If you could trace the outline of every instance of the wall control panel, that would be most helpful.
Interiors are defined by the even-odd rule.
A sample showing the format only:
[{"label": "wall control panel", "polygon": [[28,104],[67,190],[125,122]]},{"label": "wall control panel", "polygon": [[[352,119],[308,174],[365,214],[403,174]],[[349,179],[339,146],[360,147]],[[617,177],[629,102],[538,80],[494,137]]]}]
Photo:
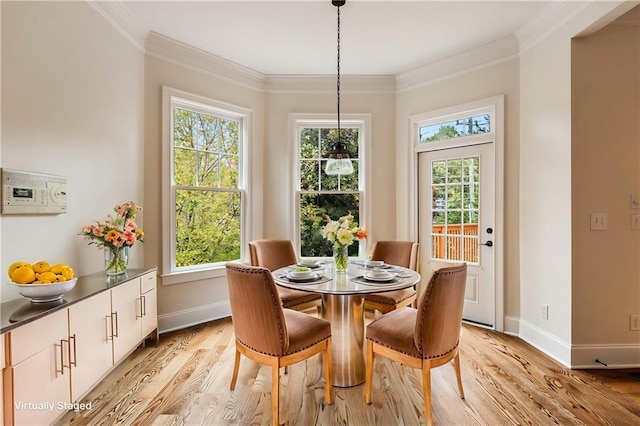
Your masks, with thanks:
[{"label": "wall control panel", "polygon": [[2,214],[59,214],[67,212],[67,200],[66,177],[2,168],[1,172],[2,188]]}]

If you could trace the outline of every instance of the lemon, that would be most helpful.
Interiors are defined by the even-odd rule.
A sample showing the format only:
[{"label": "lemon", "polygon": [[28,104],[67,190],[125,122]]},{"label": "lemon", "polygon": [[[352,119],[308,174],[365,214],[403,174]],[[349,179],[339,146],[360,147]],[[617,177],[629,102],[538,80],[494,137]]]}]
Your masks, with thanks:
[{"label": "lemon", "polygon": [[74,276],[74,272],[72,268],[71,267],[67,267],[62,270],[61,275],[68,280],[72,279]]},{"label": "lemon", "polygon": [[68,280],[63,276],[64,275],[59,274],[57,275],[56,276],[56,281],[59,282],[64,282]]},{"label": "lemon", "polygon": [[48,271],[50,272],[43,272],[38,276],[38,280],[43,281],[55,282],[56,280],[56,274],[53,274],[55,273]]},{"label": "lemon", "polygon": [[35,274],[31,266],[25,266],[27,265],[16,268],[14,271],[11,278],[13,282],[20,284],[27,284],[32,283],[35,279]]},{"label": "lemon", "polygon": [[21,266],[25,266],[30,265],[29,263],[21,261],[16,262],[12,263],[8,269],[8,274],[10,279],[12,279],[12,275],[15,270],[16,269]]},{"label": "lemon", "polygon": [[68,265],[61,263],[59,263],[52,266],[51,265],[50,271],[57,275],[60,275],[65,267],[68,267]]},{"label": "lemon", "polygon": [[50,271],[51,267],[49,263],[45,261],[40,261],[32,265],[32,267],[34,272],[41,273]]}]

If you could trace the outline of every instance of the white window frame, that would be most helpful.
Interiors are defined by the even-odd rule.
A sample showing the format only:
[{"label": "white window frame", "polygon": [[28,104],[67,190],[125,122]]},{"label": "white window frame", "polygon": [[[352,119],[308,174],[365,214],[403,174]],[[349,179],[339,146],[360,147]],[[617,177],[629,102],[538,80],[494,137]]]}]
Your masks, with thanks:
[{"label": "white window frame", "polygon": [[[301,194],[300,181],[300,152],[299,137],[301,129],[310,127],[337,128],[337,117],[333,114],[290,114],[292,137],[292,150],[295,154],[292,163],[292,192],[295,196],[292,205],[292,215],[293,219],[292,239],[297,256],[301,256],[300,225],[300,198]],[[369,231],[368,225],[371,221],[371,209],[369,193],[370,175],[369,171],[370,157],[368,147],[372,145],[371,118],[370,114],[341,114],[341,128],[357,127],[359,131],[358,161],[359,179],[358,183],[360,196],[359,213],[359,226]],[[368,242],[372,240],[370,231],[368,238],[360,242],[358,257],[365,258],[368,248]]]},{"label": "white window frame", "polygon": [[176,234],[175,193],[173,150],[173,111],[176,107],[198,112],[236,120],[240,122],[238,190],[240,194],[241,212],[240,227],[241,225],[240,258],[245,258],[245,248],[248,243],[248,228],[249,197],[247,197],[250,167],[248,154],[249,134],[251,127],[251,110],[241,107],[168,87],[164,86],[163,91],[162,130],[162,231],[162,269],[163,285],[168,285],[210,278],[221,277],[225,275],[225,267],[223,262],[185,267],[176,267]]}]

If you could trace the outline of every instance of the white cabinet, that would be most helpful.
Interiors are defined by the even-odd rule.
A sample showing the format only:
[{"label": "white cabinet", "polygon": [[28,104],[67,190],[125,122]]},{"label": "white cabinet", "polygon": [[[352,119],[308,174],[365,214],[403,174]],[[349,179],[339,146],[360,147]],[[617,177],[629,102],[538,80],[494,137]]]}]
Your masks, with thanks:
[{"label": "white cabinet", "polygon": [[71,401],[76,401],[83,396],[109,371],[113,364],[112,359],[111,323],[110,319],[111,309],[110,293],[106,291],[68,307],[69,322],[71,379]]},{"label": "white cabinet", "polygon": [[65,411],[61,404],[70,403],[70,367],[67,310],[60,310],[23,326],[11,332],[8,356],[10,360],[4,375],[6,389],[11,395],[5,395],[5,400],[12,409],[7,415],[10,420],[7,424],[26,425],[45,425],[51,423]]},{"label": "white cabinet", "polygon": [[157,332],[157,301],[156,278],[155,272],[151,272],[111,289],[112,318],[113,326],[113,359],[114,365],[131,352],[138,344],[143,339],[156,329]]},{"label": "white cabinet", "polygon": [[140,302],[141,308],[141,325],[142,327],[141,338],[145,338],[150,334],[155,331],[154,339],[157,341],[158,336],[157,335],[158,324],[157,319],[157,291],[156,287],[157,279],[155,272],[144,274],[140,279],[140,290],[141,298]]},{"label": "white cabinet", "polygon": [[141,338],[141,327],[137,317],[139,306],[140,287],[139,282],[139,278],[120,285],[111,290],[112,319],[113,355],[113,363],[117,363],[136,347]]},{"label": "white cabinet", "polygon": [[1,375],[3,382],[0,388],[0,425],[49,425],[65,413],[71,403],[77,402],[85,395],[116,365],[150,335],[158,339],[156,274],[154,270],[107,289],[103,288],[68,306],[8,331],[6,335],[0,335],[0,369],[4,368]]}]

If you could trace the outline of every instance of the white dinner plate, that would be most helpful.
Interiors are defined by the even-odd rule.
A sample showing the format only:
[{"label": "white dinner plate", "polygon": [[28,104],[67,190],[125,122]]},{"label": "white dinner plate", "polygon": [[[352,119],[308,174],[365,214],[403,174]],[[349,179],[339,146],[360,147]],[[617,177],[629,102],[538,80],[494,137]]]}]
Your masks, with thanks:
[{"label": "white dinner plate", "polygon": [[309,275],[304,277],[295,276],[291,276],[290,274],[285,275],[285,278],[292,282],[309,282],[318,280],[320,277],[317,273],[313,273]]},{"label": "white dinner plate", "polygon": [[373,281],[388,281],[392,280],[395,276],[391,273],[387,273],[387,274],[377,276],[373,276],[369,274],[365,274],[364,277],[365,279]]}]

